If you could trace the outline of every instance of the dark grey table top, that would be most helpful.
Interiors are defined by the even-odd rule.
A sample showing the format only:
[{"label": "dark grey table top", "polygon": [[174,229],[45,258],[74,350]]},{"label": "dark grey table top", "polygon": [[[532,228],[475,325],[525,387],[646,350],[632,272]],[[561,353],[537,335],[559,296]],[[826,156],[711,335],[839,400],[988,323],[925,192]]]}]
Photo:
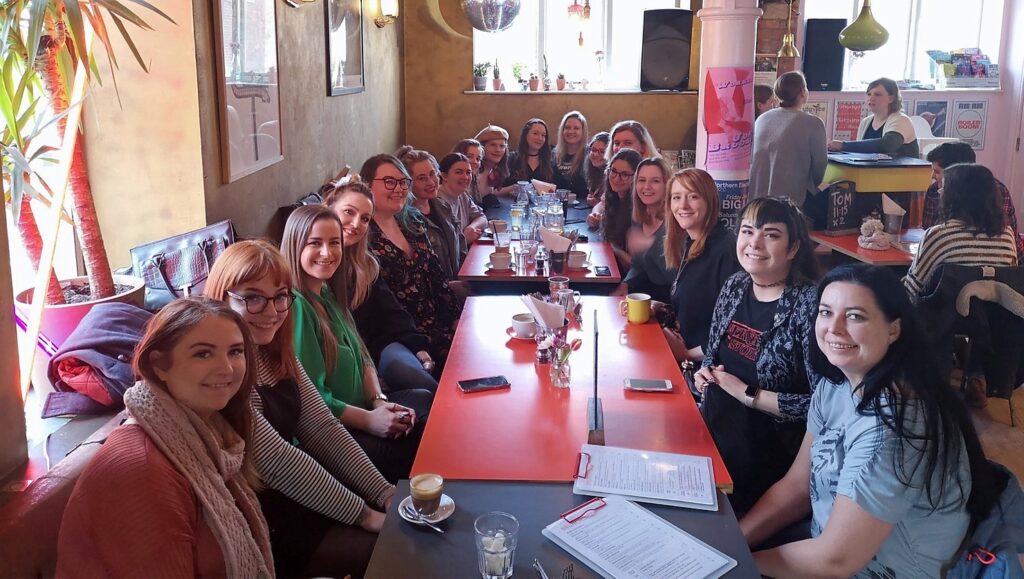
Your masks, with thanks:
[{"label": "dark grey table top", "polygon": [[[599,577],[594,571],[542,535],[541,530],[569,509],[586,501],[589,497],[574,495],[570,484],[479,481],[445,481],[445,493],[456,502],[456,510],[450,518],[439,525],[447,531],[443,536],[427,528],[407,523],[396,514],[398,505],[409,493],[408,480],[399,483],[396,495],[377,543],[366,574],[366,578],[425,578],[479,577],[473,527],[474,520],[481,514],[491,511],[503,511],[515,515],[521,524],[515,557],[513,577],[534,578],[538,576],[531,565],[534,558],[538,559],[551,579],[558,579],[567,565],[573,562],[576,579]],[[726,577],[760,577],[726,496],[719,492],[719,511],[709,512],[647,504],[643,507],[735,559],[739,564]]]}]

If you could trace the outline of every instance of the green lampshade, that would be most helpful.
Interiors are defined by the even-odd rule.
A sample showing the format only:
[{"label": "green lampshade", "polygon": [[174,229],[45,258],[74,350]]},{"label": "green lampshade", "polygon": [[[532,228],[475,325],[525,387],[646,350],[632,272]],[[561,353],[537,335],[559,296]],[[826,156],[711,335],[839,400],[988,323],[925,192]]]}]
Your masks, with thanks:
[{"label": "green lampshade", "polygon": [[870,0],[864,0],[860,14],[855,21],[840,32],[838,41],[846,48],[855,52],[863,52],[878,49],[887,42],[889,35],[886,29],[875,20],[872,13]]}]

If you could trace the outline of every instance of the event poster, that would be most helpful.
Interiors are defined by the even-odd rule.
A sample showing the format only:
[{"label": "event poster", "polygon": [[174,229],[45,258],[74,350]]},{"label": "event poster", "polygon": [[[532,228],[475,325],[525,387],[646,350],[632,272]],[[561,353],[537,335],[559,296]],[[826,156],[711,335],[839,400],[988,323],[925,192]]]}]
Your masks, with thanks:
[{"label": "event poster", "polygon": [[760,54],[755,56],[754,75],[754,80],[755,84],[764,84],[773,87],[778,75],[777,68],[778,58],[772,54]]},{"label": "event poster", "polygon": [[853,101],[837,100],[835,104],[834,124],[833,129],[832,139],[841,141],[860,140],[860,135],[856,135],[861,119],[868,115],[868,110],[864,99]]},{"label": "event poster", "polygon": [[743,67],[712,67],[707,69],[704,87],[704,124],[707,135],[707,144],[705,166],[707,171],[728,170],[744,170],[749,168],[752,147],[753,127],[753,66]]},{"label": "event poster", "polygon": [[983,150],[987,125],[987,118],[988,100],[956,100],[954,104],[952,123],[950,127],[950,136],[957,138],[971,145],[974,150]]},{"label": "event poster", "polygon": [[739,221],[742,210],[746,203],[749,185],[749,180],[716,180],[716,184],[718,189],[721,202],[720,220],[726,227],[736,234],[739,227]]},{"label": "event poster", "polygon": [[945,137],[946,133],[946,121],[949,102],[944,100],[917,100],[915,103],[914,116],[921,116],[928,123],[931,128],[932,137]]},{"label": "event poster", "polygon": [[822,122],[824,126],[828,127],[828,115],[829,103],[825,101],[813,101],[811,102],[806,102],[802,109],[803,111],[819,118]]}]

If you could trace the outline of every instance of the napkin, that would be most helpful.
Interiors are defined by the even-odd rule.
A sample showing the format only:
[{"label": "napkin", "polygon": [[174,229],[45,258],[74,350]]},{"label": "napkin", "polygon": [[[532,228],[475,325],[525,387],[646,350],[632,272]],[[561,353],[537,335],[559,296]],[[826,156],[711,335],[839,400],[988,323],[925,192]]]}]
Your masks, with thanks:
[{"label": "napkin", "polygon": [[889,197],[885,193],[882,196],[882,201],[883,213],[887,215],[898,215],[903,216],[907,211],[904,209]]},{"label": "napkin", "polygon": [[536,179],[532,179],[532,184],[534,188],[538,193],[547,192],[555,192],[557,188],[555,184],[553,184]]},{"label": "napkin", "polygon": [[530,295],[525,295],[520,298],[533,315],[538,324],[546,328],[559,328],[563,326],[565,322],[565,310],[562,305],[555,303],[549,303]]},{"label": "napkin", "polygon": [[543,245],[551,252],[564,253],[568,251],[572,241],[546,228],[540,228],[540,234]]}]

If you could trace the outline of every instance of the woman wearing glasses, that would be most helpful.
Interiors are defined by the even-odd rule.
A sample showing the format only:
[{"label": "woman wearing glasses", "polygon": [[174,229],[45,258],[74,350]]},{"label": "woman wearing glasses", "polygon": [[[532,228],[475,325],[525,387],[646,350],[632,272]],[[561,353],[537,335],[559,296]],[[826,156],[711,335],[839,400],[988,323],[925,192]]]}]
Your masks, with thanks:
[{"label": "woman wearing glasses", "polygon": [[585,174],[587,186],[587,204],[593,207],[602,200],[606,180],[605,173],[607,164],[606,151],[609,145],[610,137],[609,132],[599,132],[590,141],[587,148],[588,155],[585,161]]},{"label": "woman wearing glasses", "polygon": [[259,477],[267,488],[260,495],[260,503],[270,529],[270,538],[277,573],[282,576],[330,576],[363,574],[395,490],[382,476],[347,430],[332,414],[295,356],[290,311],[294,299],[291,269],[276,248],[263,240],[235,242],[215,261],[204,290],[205,296],[225,302],[242,317],[256,346],[254,366],[256,387],[250,401],[254,410],[253,439],[254,460]]},{"label": "woman wearing glasses", "polygon": [[442,366],[446,358],[462,308],[448,281],[438,257],[432,252],[423,216],[412,204],[412,195],[408,192],[411,180],[403,164],[392,155],[381,154],[367,159],[360,171],[361,179],[370,185],[375,210],[370,226],[370,250],[380,263],[381,275],[406,311],[413,317],[419,332],[428,336],[432,355]]},{"label": "woman wearing glasses", "polygon": [[633,180],[641,160],[640,154],[635,150],[626,148],[613,155],[608,167],[606,181],[606,192],[602,201],[595,206],[587,218],[588,225],[592,228],[600,227],[604,240],[610,243],[622,270],[628,269],[631,261],[627,243],[627,235],[632,223]]}]

